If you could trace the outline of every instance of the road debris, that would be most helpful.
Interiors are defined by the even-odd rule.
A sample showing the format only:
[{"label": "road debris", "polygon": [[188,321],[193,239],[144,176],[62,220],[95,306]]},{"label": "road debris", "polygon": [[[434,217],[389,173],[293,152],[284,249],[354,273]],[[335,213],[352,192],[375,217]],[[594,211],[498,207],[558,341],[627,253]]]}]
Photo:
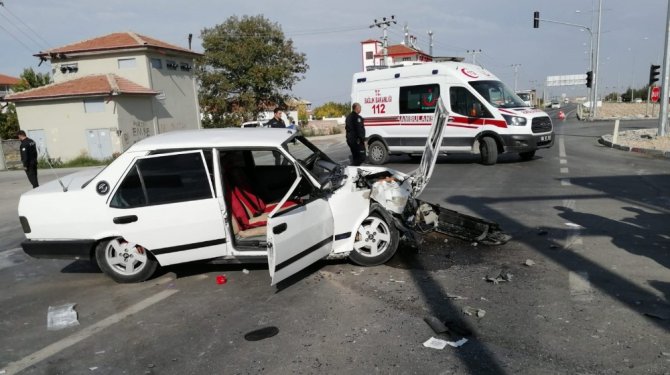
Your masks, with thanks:
[{"label": "road debris", "polygon": [[47,329],[51,331],[59,330],[73,326],[79,325],[77,313],[74,309],[75,303],[70,303],[64,305],[53,307],[49,306],[48,310],[47,323]]},{"label": "road debris", "polygon": [[464,338],[461,338],[460,340],[453,342],[449,341],[445,342],[447,343],[447,345],[454,347],[459,347],[463,345],[467,342],[468,342],[468,339]]},{"label": "road debris", "polygon": [[494,276],[487,275],[485,279],[486,281],[491,282],[495,284],[497,284],[501,282],[511,282],[513,276],[511,273],[505,272],[501,270],[493,274]]},{"label": "road debris", "polygon": [[90,371],[94,371],[98,369],[97,365],[96,367],[89,367],[89,369]]},{"label": "road debris", "polygon": [[526,266],[530,267],[536,264],[533,260],[529,259],[526,259],[526,260],[523,264]]},{"label": "road debris", "polygon": [[241,271],[245,274],[249,274],[251,272],[246,268]]},{"label": "road debris", "polygon": [[226,275],[217,275],[216,278],[216,283],[220,285],[226,284],[227,283],[227,279]]},{"label": "road debris", "polygon": [[441,350],[445,348],[447,344],[446,340],[439,339],[432,337],[425,342],[423,344],[424,347],[436,349]]},{"label": "road debris", "polygon": [[469,316],[475,315],[479,318],[481,318],[485,316],[486,312],[485,310],[472,307],[468,306],[467,306],[462,309],[463,313]]},{"label": "road debris", "polygon": [[262,328],[247,333],[244,337],[246,341],[259,341],[268,338],[272,337],[278,334],[279,330],[276,326],[270,326]]},{"label": "road debris", "polygon": [[447,293],[446,296],[449,299],[461,300],[468,299],[467,297],[463,297],[459,295],[451,294]]}]

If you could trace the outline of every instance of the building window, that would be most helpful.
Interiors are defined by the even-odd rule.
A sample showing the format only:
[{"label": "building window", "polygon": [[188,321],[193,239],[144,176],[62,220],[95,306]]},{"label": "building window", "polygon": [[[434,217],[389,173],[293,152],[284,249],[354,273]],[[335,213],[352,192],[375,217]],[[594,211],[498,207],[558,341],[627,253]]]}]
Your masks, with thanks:
[{"label": "building window", "polygon": [[412,58],[410,57],[405,57],[401,60],[404,61],[412,61]]},{"label": "building window", "polygon": [[95,113],[104,112],[105,107],[104,104],[104,99],[100,98],[95,98],[91,99],[84,99],[84,107],[85,113]]},{"label": "building window", "polygon": [[373,52],[371,51],[367,51],[365,54],[365,58],[366,60],[370,60],[373,59]]},{"label": "building window", "polygon": [[134,58],[125,58],[121,59],[118,59],[118,68],[121,69],[135,68],[136,66],[136,59]]},{"label": "building window", "polygon": [[166,60],[166,65],[167,69],[172,70],[177,70],[178,66],[178,64],[174,61],[170,60]]},{"label": "building window", "polygon": [[151,58],[151,64],[152,68],[157,69],[162,69],[162,60],[159,58]]},{"label": "building window", "polygon": [[180,69],[183,71],[190,71],[192,68],[190,64],[183,62],[180,65]]},{"label": "building window", "polygon": [[61,73],[65,74],[72,73],[76,73],[78,70],[78,63],[68,63],[66,64],[61,64],[60,69]]}]

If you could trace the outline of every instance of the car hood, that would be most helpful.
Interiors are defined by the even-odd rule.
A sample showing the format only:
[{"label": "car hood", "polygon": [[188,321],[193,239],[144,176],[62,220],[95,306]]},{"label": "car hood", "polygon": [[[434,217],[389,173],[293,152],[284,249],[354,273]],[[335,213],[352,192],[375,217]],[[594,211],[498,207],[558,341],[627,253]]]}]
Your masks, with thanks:
[{"label": "car hood", "polygon": [[66,192],[73,191],[82,190],[85,183],[89,181],[101,171],[103,167],[97,167],[80,171],[60,177],[60,182],[58,178],[57,178],[23,194],[25,196],[48,194],[57,193],[63,193],[65,188]]}]

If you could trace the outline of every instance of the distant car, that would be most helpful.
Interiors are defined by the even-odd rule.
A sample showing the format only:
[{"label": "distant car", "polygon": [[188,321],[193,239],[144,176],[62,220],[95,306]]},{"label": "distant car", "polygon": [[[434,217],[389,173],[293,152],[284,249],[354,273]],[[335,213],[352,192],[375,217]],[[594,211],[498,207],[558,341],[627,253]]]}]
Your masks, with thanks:
[{"label": "distant car", "polygon": [[643,102],[641,98],[635,98],[634,101],[634,103],[641,103]]},{"label": "distant car", "polygon": [[260,121],[256,120],[258,121],[252,121],[246,122],[241,125],[241,128],[253,128],[258,127],[263,128],[267,127],[267,121]]},{"label": "distant car", "polygon": [[555,100],[551,102],[550,107],[550,108],[555,109],[560,109],[561,105],[559,101]]}]

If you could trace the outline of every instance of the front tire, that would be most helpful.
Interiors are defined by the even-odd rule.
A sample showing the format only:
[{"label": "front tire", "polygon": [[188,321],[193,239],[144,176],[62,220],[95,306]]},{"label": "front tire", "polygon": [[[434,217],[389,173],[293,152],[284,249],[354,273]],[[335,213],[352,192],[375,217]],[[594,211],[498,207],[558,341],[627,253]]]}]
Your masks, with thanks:
[{"label": "front tire", "polygon": [[101,270],[116,282],[121,283],[132,283],[141,282],[146,280],[153,275],[158,265],[146,249],[139,245],[125,241],[123,238],[118,237],[107,240],[101,241],[96,248],[95,252],[97,263]]},{"label": "front tire", "polygon": [[348,257],[355,263],[362,266],[375,266],[383,264],[389,260],[395,253],[398,247],[399,240],[398,231],[394,225],[391,218],[377,211],[372,211],[368,217],[362,222],[355,235],[354,247]]},{"label": "front tire", "polygon": [[371,164],[377,165],[381,165],[385,163],[388,159],[388,150],[382,141],[377,140],[371,143],[368,147],[368,158]]},{"label": "front tire", "polygon": [[479,145],[482,164],[487,165],[493,165],[497,162],[498,152],[497,145],[495,141],[492,137],[483,137],[480,141],[480,145]]}]

